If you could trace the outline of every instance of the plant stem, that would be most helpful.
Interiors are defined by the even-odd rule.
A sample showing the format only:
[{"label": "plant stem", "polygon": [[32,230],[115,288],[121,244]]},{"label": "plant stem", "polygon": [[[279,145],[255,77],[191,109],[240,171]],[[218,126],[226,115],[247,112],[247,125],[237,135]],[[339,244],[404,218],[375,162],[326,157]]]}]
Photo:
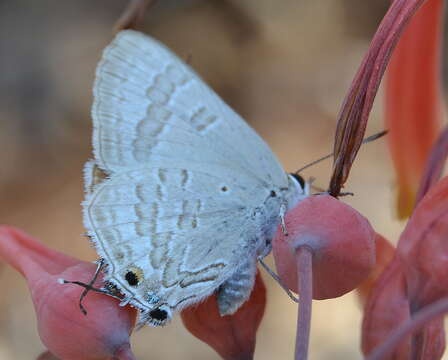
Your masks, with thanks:
[{"label": "plant stem", "polygon": [[391,332],[386,341],[375,348],[365,360],[379,360],[383,359],[393,351],[397,346],[399,344],[412,334],[421,329],[424,325],[448,312],[448,298],[443,298],[425,307],[413,315],[413,317],[398,328]]},{"label": "plant stem", "polygon": [[429,156],[427,162],[419,187],[416,198],[416,206],[421,199],[422,199],[432,186],[438,182],[442,176],[445,165],[448,161],[448,126],[446,126],[440,134],[436,142],[432,148]]},{"label": "plant stem", "polygon": [[295,360],[306,360],[308,355],[308,351],[310,331],[312,303],[313,285],[312,262],[312,250],[307,246],[301,246],[296,250],[297,258],[296,256],[297,263],[298,279],[299,307],[297,325],[296,339]]},{"label": "plant stem", "polygon": [[118,32],[125,29],[134,29],[142,23],[146,10],[151,7],[155,4],[156,0],[131,0],[126,8],[114,26],[114,32]]}]

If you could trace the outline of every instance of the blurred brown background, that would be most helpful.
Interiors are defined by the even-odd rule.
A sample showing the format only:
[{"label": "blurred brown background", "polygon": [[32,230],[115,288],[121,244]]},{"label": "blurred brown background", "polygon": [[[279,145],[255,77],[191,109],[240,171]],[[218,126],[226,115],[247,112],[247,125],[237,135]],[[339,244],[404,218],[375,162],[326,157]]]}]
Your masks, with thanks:
[{"label": "blurred brown background", "polygon": [[[388,0],[367,1],[349,0],[316,1],[308,0],[218,0],[212,1],[162,0],[145,18],[144,31],[163,41],[185,59],[191,56],[191,64],[219,94],[245,118],[266,140],[278,155],[287,170],[292,171],[330,151],[339,106],[372,35],[387,7]],[[103,48],[111,40],[111,28],[127,3],[122,0],[102,0],[52,1],[0,0],[0,222],[15,225],[38,237],[47,245],[86,260],[93,260],[96,256],[84,237],[81,219],[82,181],[82,165],[91,155],[90,135],[91,131],[90,106],[94,70]],[[403,224],[394,220],[393,173],[384,139],[364,147],[360,152],[346,189],[355,193],[355,197],[345,199],[368,217],[375,229],[396,243]],[[0,270],[3,292],[0,317],[0,359],[33,360],[44,348],[38,337],[33,310],[24,280],[10,268],[2,266]],[[339,299],[315,302],[313,312],[311,359],[360,359],[359,340],[361,312],[355,295],[349,294]],[[269,288],[267,310],[258,335],[256,359],[292,359],[295,331],[296,307],[268,276],[264,276]],[[133,335],[133,346],[138,359],[219,359],[212,350],[192,337],[177,318],[168,327],[155,329],[145,328]],[[305,171],[305,175],[317,177],[316,185],[327,187],[331,162],[326,162]],[[383,130],[380,92],[368,128],[368,134]]]}]

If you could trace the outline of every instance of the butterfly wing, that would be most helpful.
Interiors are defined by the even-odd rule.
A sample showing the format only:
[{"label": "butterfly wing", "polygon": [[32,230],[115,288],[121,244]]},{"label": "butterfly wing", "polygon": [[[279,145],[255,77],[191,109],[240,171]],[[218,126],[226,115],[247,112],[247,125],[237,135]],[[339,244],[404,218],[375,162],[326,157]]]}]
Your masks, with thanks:
[{"label": "butterfly wing", "polygon": [[[132,303],[141,309],[157,308],[162,304],[173,311],[208,295],[233,274],[246,257],[255,257],[260,239],[258,231],[261,226],[254,223],[254,209],[262,207],[273,185],[279,188],[288,186],[288,177],[271,151],[261,138],[186,65],[160,43],[138,32],[127,30],[121,32],[105,50],[97,69],[92,112],[94,131],[93,137],[94,163],[87,166],[85,173],[86,182],[91,190],[84,203],[84,221],[100,256],[104,258],[108,266],[108,279],[130,298]],[[269,208],[268,219],[277,218],[280,204]],[[95,167],[99,168],[109,177],[104,181]]]},{"label": "butterfly wing", "polygon": [[126,169],[137,168],[151,164],[151,166],[163,166],[168,162],[185,166],[212,166],[217,165],[221,168],[235,169],[248,174],[260,182],[286,186],[288,180],[276,157],[262,139],[196,75],[194,71],[164,46],[155,40],[135,31],[127,30],[121,32],[105,50],[97,68],[92,113],[94,128],[93,141],[95,160],[101,168],[111,174]]},{"label": "butterfly wing", "polygon": [[100,256],[105,259],[107,266],[107,280],[118,286],[137,308],[150,310],[148,294],[158,299],[156,305],[165,304],[172,310],[176,310],[209,295],[235,271],[241,261],[255,255],[257,241],[250,209],[246,205],[249,197],[258,197],[256,189],[249,190],[239,183],[237,178],[230,177],[224,182],[227,190],[223,191],[222,179],[213,174],[186,169],[168,168],[146,168],[124,171],[97,185],[83,203],[85,224]]}]

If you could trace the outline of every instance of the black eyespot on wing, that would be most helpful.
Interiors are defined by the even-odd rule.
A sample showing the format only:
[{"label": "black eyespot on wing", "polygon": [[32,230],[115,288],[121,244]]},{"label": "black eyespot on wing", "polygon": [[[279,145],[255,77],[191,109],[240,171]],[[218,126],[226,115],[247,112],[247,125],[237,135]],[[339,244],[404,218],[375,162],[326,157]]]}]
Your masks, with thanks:
[{"label": "black eyespot on wing", "polygon": [[299,182],[300,185],[303,190],[305,187],[305,181],[302,176],[299,175],[294,173],[291,173],[290,175]]},{"label": "black eyespot on wing", "polygon": [[271,197],[276,197],[277,195],[275,191],[273,189],[270,194]]},{"label": "black eyespot on wing", "polygon": [[127,281],[129,285],[134,287],[139,285],[144,279],[144,275],[143,271],[140,267],[133,265],[135,266],[132,266],[128,267],[127,271],[124,275],[125,280]]},{"label": "black eyespot on wing", "polygon": [[139,280],[137,274],[131,271],[128,271],[125,275],[125,280],[127,281],[130,286],[137,286],[139,282]]},{"label": "black eyespot on wing", "polygon": [[168,313],[164,310],[157,308],[151,311],[150,311],[149,315],[150,315],[152,319],[162,322],[166,320],[168,316]]},{"label": "black eyespot on wing", "polygon": [[228,190],[227,186],[222,186],[221,189],[222,192],[227,192]]}]

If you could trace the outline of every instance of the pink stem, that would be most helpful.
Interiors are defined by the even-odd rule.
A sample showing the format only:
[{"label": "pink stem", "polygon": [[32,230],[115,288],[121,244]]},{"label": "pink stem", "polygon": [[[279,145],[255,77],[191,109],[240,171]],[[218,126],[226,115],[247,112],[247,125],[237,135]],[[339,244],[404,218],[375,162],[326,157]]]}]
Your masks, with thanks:
[{"label": "pink stem", "polygon": [[296,339],[295,360],[306,360],[308,355],[308,351],[310,331],[312,304],[313,284],[312,261],[312,250],[306,246],[301,246],[296,250],[297,258],[298,283],[299,303],[299,307],[297,325]]},{"label": "pink stem", "polygon": [[406,322],[400,327],[396,329],[390,334],[385,342],[375,348],[365,360],[381,360],[394,351],[398,345],[429,322],[448,312],[448,298],[444,298],[425,307],[413,315],[411,319]]},{"label": "pink stem", "polygon": [[448,125],[442,132],[437,140],[430,153],[426,166],[425,170],[422,177],[416,199],[416,206],[433,185],[439,181],[443,173],[444,167],[447,161],[448,157]]}]

